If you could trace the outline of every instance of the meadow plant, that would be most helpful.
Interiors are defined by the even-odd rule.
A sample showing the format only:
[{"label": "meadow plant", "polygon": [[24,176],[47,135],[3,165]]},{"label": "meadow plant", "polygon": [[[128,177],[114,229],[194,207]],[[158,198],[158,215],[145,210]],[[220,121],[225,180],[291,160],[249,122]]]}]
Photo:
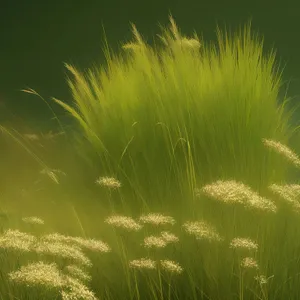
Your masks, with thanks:
[{"label": "meadow plant", "polygon": [[[106,259],[111,263],[105,273],[103,264],[93,265],[92,261],[83,251],[118,254],[116,249],[99,240],[74,237],[56,233],[36,237],[25,232],[9,229],[0,236],[0,250],[18,251],[24,254],[32,253],[66,263],[61,270],[57,263],[35,262],[7,274],[11,281],[56,289],[63,299],[140,299],[264,299],[299,299],[299,215],[283,210],[277,198],[282,198],[298,209],[300,192],[297,184],[285,184],[290,163],[299,168],[300,158],[286,145],[293,132],[288,123],[290,115],[285,109],[288,97],[278,104],[278,97],[281,86],[281,72],[275,65],[275,52],[264,55],[262,40],[251,34],[250,24],[233,36],[217,30],[218,46],[206,45],[195,33],[193,38],[183,37],[171,16],[169,29],[162,28],[163,33],[159,37],[163,45],[152,47],[146,44],[133,24],[134,41],[123,45],[124,54],[115,55],[106,47],[106,67],[95,66],[82,73],[73,66],[65,64],[73,77],[67,80],[75,103],[69,105],[57,99],[53,99],[69,112],[78,123],[84,141],[77,146],[101,175],[94,183],[104,188],[127,194],[128,205],[140,213],[137,221],[125,211],[121,214],[114,213],[104,221],[123,242],[119,244],[121,256]],[[60,183],[58,171],[40,163],[44,174],[56,183]],[[137,234],[135,243],[122,243],[129,238],[121,234],[122,230],[145,234],[142,240]],[[167,208],[168,213],[146,213],[157,208],[157,203]],[[43,224],[36,217],[22,219],[26,223]],[[158,248],[164,258],[156,256],[148,248]],[[88,281],[98,293],[94,293],[85,285]],[[161,231],[162,226],[172,228],[173,232]],[[155,235],[149,234],[148,229],[161,232]],[[89,267],[91,272],[87,274],[84,267]],[[121,264],[115,262],[121,257]]]},{"label": "meadow plant", "polygon": [[79,279],[83,281],[91,281],[91,276],[85,272],[86,271],[76,265],[68,265],[65,269],[74,277]]},{"label": "meadow plant", "polygon": [[231,248],[238,249],[256,250],[258,249],[258,245],[255,242],[248,238],[235,238],[231,241],[230,246]]},{"label": "meadow plant", "polygon": [[212,225],[204,221],[198,221],[194,222],[187,222],[182,225],[186,232],[191,235],[195,236],[198,240],[204,239],[210,241],[222,241],[223,239],[220,235]]},{"label": "meadow plant", "polygon": [[108,224],[118,228],[122,228],[131,231],[137,231],[141,230],[143,226],[138,223],[132,218],[131,217],[115,215],[108,218],[104,221]]},{"label": "meadow plant", "polygon": [[48,264],[41,261],[39,262],[30,264],[26,266],[21,267],[20,270],[9,273],[9,278],[13,281],[20,283],[25,283],[28,285],[43,285],[47,288],[60,288],[64,286],[64,281],[58,268],[55,263]]},{"label": "meadow plant", "polygon": [[44,224],[44,220],[40,219],[42,218],[34,217],[24,217],[23,219],[22,217],[22,221],[29,224],[35,224],[42,225]]},{"label": "meadow plant", "polygon": [[[279,104],[279,91],[281,87],[281,70],[275,65],[275,50],[265,54],[262,39],[251,33],[251,23],[234,34],[217,30],[217,45],[208,45],[195,34],[192,39],[181,34],[173,18],[170,16],[170,28],[162,28],[162,34],[158,36],[163,45],[152,47],[147,44],[133,24],[134,41],[123,44],[123,53],[116,55],[105,45],[106,66],[95,65],[83,73],[70,64],[65,65],[72,76],[67,79],[73,98],[73,106],[54,98],[56,102],[68,111],[77,122],[81,133],[94,150],[95,155],[91,156],[88,143],[82,142],[81,154],[91,161],[92,166],[99,166],[98,172],[104,174],[116,174],[124,184],[138,192],[140,204],[144,202],[143,197],[150,196],[152,203],[169,204],[161,198],[166,196],[170,199],[177,194],[175,205],[180,201],[191,202],[193,197],[187,197],[183,200],[178,200],[199,185],[219,179],[233,177],[239,181],[247,182],[258,191],[267,184],[285,179],[288,169],[287,163],[268,151],[261,143],[262,138],[272,139],[286,143],[293,132],[288,123],[291,113],[286,111],[287,97]],[[105,184],[109,179],[101,179],[98,184]]]},{"label": "meadow plant", "polygon": [[145,224],[150,224],[155,226],[164,225],[174,225],[176,222],[174,218],[170,216],[166,216],[162,214],[156,213],[148,213],[150,214],[140,216],[139,221]]},{"label": "meadow plant", "polygon": [[[45,263],[42,261],[37,262],[29,264],[20,268],[20,270],[12,272],[8,274],[10,280],[18,284],[24,284],[28,287],[42,286],[46,290],[53,289],[60,293],[64,300],[76,299],[93,300],[97,300],[93,292],[88,289],[80,280],[64,274],[58,267],[55,263]],[[73,272],[74,274],[74,267]],[[78,275],[78,269],[77,272]]]}]

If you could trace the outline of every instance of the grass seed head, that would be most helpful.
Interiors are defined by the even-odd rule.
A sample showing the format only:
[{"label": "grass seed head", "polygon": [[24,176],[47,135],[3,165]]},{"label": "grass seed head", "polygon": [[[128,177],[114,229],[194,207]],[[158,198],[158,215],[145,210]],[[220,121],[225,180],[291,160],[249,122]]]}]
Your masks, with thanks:
[{"label": "grass seed head", "polygon": [[138,260],[133,260],[129,262],[129,266],[132,268],[139,269],[156,269],[156,262],[148,258],[142,258]]},{"label": "grass seed head", "polygon": [[295,211],[300,212],[300,204],[299,200],[300,192],[300,185],[296,184],[289,184],[285,185],[271,184],[269,187],[270,190],[278,195],[292,205]]},{"label": "grass seed head", "polygon": [[80,279],[78,280],[87,281],[91,281],[92,279],[93,278],[89,275],[81,268],[76,265],[70,265],[66,267],[66,270],[74,277]]},{"label": "grass seed head", "polygon": [[161,232],[161,236],[165,241],[167,243],[171,243],[178,242],[179,240],[179,238],[175,235],[172,233],[166,231],[162,231],[164,232]]},{"label": "grass seed head", "polygon": [[96,180],[96,184],[106,187],[110,189],[117,189],[121,187],[121,183],[116,179],[112,177],[101,177]]},{"label": "grass seed head", "polygon": [[82,251],[78,246],[74,245],[68,245],[63,243],[57,242],[40,242],[33,250],[37,253],[42,254],[46,254],[60,257],[73,260],[84,265],[88,266],[92,266],[91,262],[89,259]]},{"label": "grass seed head", "polygon": [[219,234],[214,227],[206,222],[202,221],[199,221],[195,222],[187,222],[182,225],[185,230],[188,234],[194,235],[197,239],[202,240],[202,239],[210,241],[222,241],[223,239]]},{"label": "grass seed head", "polygon": [[183,269],[177,262],[169,260],[161,260],[160,262],[163,269],[170,272],[179,274],[183,272]]},{"label": "grass seed head", "polygon": [[26,223],[33,224],[37,224],[42,225],[44,224],[44,220],[40,219],[42,218],[34,217],[25,217],[21,219],[23,220],[22,221]]},{"label": "grass seed head", "polygon": [[142,229],[142,226],[136,222],[133,218],[125,216],[116,215],[110,217],[105,220],[105,223],[109,224],[115,227],[123,228],[130,231],[138,231]]},{"label": "grass seed head", "polygon": [[82,247],[88,249],[92,251],[103,252],[105,252],[106,253],[111,251],[111,249],[108,245],[108,244],[103,242],[99,240],[91,239],[75,238],[74,237],[73,242]]},{"label": "grass seed head", "polygon": [[0,248],[5,249],[9,249],[22,251],[27,252],[31,251],[33,246],[37,241],[37,239],[35,236],[22,232],[18,230],[14,230],[8,229],[10,230],[5,231],[3,235],[1,236],[0,237]]},{"label": "grass seed head", "polygon": [[262,139],[264,145],[269,148],[273,150],[279,154],[283,156],[288,160],[293,163],[296,167],[300,167],[300,161],[296,153],[294,153],[291,149],[284,145],[279,142],[273,140],[267,139]]},{"label": "grass seed head", "polygon": [[33,263],[26,266],[21,266],[20,270],[9,273],[9,279],[17,283],[21,284],[25,284],[28,286],[32,286],[41,285],[49,289],[54,288],[60,288],[64,286],[64,279],[55,263],[48,264],[41,261],[39,262]]},{"label": "grass seed head", "polygon": [[93,292],[88,289],[80,280],[73,278],[69,276],[65,276],[65,286],[64,290],[61,291],[61,295],[63,300],[96,300],[98,299]]},{"label": "grass seed head", "polygon": [[254,258],[250,257],[245,257],[241,262],[241,267],[247,269],[259,269],[258,263],[257,262]]},{"label": "grass seed head", "polygon": [[246,199],[250,196],[252,195],[252,193],[251,189],[242,183],[241,183],[234,180],[225,181],[219,180],[211,184],[207,185],[202,188],[202,192],[205,194],[218,200],[229,204],[232,203],[245,203]]},{"label": "grass seed head", "polygon": [[143,245],[148,248],[163,248],[167,246],[167,242],[161,237],[153,236],[149,236],[144,239],[144,241]]},{"label": "grass seed head", "polygon": [[246,207],[252,208],[264,211],[275,212],[277,211],[277,207],[272,201],[267,199],[260,196],[249,187],[242,183],[234,180],[224,181],[219,180],[214,183],[207,185],[202,188],[202,192],[207,195],[225,203],[229,204],[238,203],[242,204]]},{"label": "grass seed head", "polygon": [[49,242],[67,243],[68,244],[80,246],[80,247],[85,248],[92,251],[104,252],[108,252],[112,251],[108,244],[103,242],[100,240],[90,239],[86,239],[79,237],[75,237],[62,235],[57,233],[52,234],[44,235],[41,239],[42,241]]},{"label": "grass seed head", "polygon": [[170,216],[166,216],[161,214],[155,213],[151,213],[147,215],[142,215],[140,218],[140,222],[145,223],[147,223],[153,225],[166,225],[168,224],[173,225],[175,224],[175,220],[174,218]]},{"label": "grass seed head", "polygon": [[276,213],[277,211],[277,207],[274,202],[270,200],[255,194],[256,195],[254,195],[248,199],[248,201],[245,206],[250,208],[253,209],[253,208],[261,211],[268,212]]},{"label": "grass seed head", "polygon": [[231,241],[230,246],[230,248],[239,249],[257,250],[258,250],[258,246],[255,242],[248,238],[235,238]]}]

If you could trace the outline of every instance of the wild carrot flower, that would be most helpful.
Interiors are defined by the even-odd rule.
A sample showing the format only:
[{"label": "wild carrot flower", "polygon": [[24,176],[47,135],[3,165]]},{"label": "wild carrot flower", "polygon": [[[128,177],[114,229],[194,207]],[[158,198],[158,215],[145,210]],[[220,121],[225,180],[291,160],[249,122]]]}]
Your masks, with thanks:
[{"label": "wild carrot flower", "polygon": [[23,283],[29,286],[33,286],[40,285],[44,286],[47,288],[60,288],[64,286],[64,279],[56,264],[54,263],[48,264],[50,263],[45,263],[41,261],[30,264],[26,266],[22,266],[19,270],[9,273],[9,279],[17,283]]},{"label": "wild carrot flower", "polygon": [[44,220],[40,219],[42,218],[34,217],[25,217],[21,219],[23,220],[22,221],[26,223],[33,224],[37,224],[42,225],[44,224]]},{"label": "wild carrot flower", "polygon": [[256,243],[250,239],[246,238],[235,238],[231,241],[230,246],[230,248],[241,249],[253,250],[257,250],[258,248],[258,247],[257,243]]},{"label": "wild carrot flower", "polygon": [[170,272],[179,274],[182,273],[183,269],[177,262],[169,260],[161,260],[160,262],[163,269]]},{"label": "wild carrot flower", "polygon": [[129,230],[137,231],[141,229],[143,227],[135,221],[135,220],[130,217],[125,216],[115,215],[116,216],[112,216],[106,219],[104,222],[111,225],[115,227],[123,228]]},{"label": "wild carrot flower", "polygon": [[96,180],[96,184],[106,187],[110,189],[117,189],[121,187],[121,183],[116,179],[112,177],[100,177]]},{"label": "wild carrot flower", "polygon": [[293,163],[296,167],[300,167],[300,161],[297,155],[288,147],[284,145],[279,142],[272,140],[266,139],[262,139],[264,145],[269,148],[280,154],[286,158],[288,160]]},{"label": "wild carrot flower", "polygon": [[182,225],[185,230],[188,234],[194,235],[197,239],[202,240],[200,239],[205,239],[209,241],[222,241],[223,239],[216,230],[213,226],[203,221],[199,221],[195,222],[187,222]]},{"label": "wild carrot flower", "polygon": [[18,250],[28,252],[32,250],[33,245],[37,242],[37,238],[35,236],[22,232],[18,230],[14,230],[8,229],[10,230],[5,231],[3,235],[0,236],[0,248],[7,249]]},{"label": "wild carrot flower", "polygon": [[150,259],[146,258],[142,258],[138,260],[133,260],[129,262],[129,266],[132,268],[141,269],[155,269],[156,267],[156,262]]},{"label": "wild carrot flower", "polygon": [[175,222],[174,218],[170,216],[166,216],[161,214],[155,213],[151,213],[147,215],[142,215],[140,218],[140,222],[155,225],[164,225],[168,224],[173,225],[175,224]]}]

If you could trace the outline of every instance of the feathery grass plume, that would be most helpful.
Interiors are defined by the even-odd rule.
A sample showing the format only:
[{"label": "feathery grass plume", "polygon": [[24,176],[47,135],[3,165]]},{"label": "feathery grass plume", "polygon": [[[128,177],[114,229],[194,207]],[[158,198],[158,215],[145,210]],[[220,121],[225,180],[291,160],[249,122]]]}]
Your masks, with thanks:
[{"label": "feathery grass plume", "polygon": [[265,211],[273,212],[277,212],[277,207],[272,201],[260,196],[255,192],[248,186],[240,182],[234,180],[222,181],[224,180],[219,180],[211,184],[207,185],[202,188],[202,191],[204,194],[226,203],[238,203],[243,204],[247,207],[253,208]]},{"label": "feathery grass plume", "polygon": [[121,183],[116,179],[112,177],[100,177],[96,180],[96,184],[106,187],[110,189],[117,189],[121,187]]},{"label": "feathery grass plume", "polygon": [[75,238],[74,241],[76,243],[82,247],[88,249],[92,251],[102,252],[106,253],[111,252],[111,249],[108,244],[102,241],[93,239],[89,239]]},{"label": "feathery grass plume", "polygon": [[194,222],[187,222],[182,225],[182,226],[188,234],[195,235],[196,239],[200,240],[204,239],[210,241],[223,241],[223,239],[212,225],[204,221],[198,221]]},{"label": "feathery grass plume", "polygon": [[33,224],[37,224],[42,225],[44,224],[44,220],[40,219],[42,218],[34,217],[34,216],[32,217],[26,217],[22,218],[22,221],[26,223]]},{"label": "feathery grass plume", "polygon": [[279,142],[272,140],[266,139],[262,139],[264,145],[269,148],[272,149],[281,155],[282,155],[288,160],[293,163],[296,167],[300,167],[300,160],[296,153],[291,150],[290,148],[285,145],[284,145]]},{"label": "feathery grass plume", "polygon": [[258,263],[257,262],[254,258],[250,257],[246,257],[242,259],[241,263],[241,267],[247,269],[259,269]]},{"label": "feathery grass plume", "polygon": [[174,218],[170,216],[166,216],[158,213],[150,213],[147,215],[143,215],[139,218],[140,222],[145,223],[143,224],[159,225],[166,225],[168,224],[173,225],[175,224],[175,220]]},{"label": "feathery grass plume", "polygon": [[148,248],[163,248],[167,246],[167,242],[161,237],[153,236],[149,236],[144,239],[144,243],[141,245],[143,245]]},{"label": "feathery grass plume", "polygon": [[92,264],[88,257],[86,256],[78,246],[74,245],[68,245],[64,243],[58,242],[41,241],[33,250],[37,253],[51,255],[60,257],[76,261],[81,264],[88,266],[92,266]]},{"label": "feathery grass plume", "polygon": [[257,250],[258,250],[258,244],[251,240],[252,239],[246,238],[235,238],[231,241],[230,246],[230,248],[239,249]]},{"label": "feathery grass plume", "polygon": [[65,285],[64,290],[61,291],[62,300],[98,300],[98,299],[93,292],[89,290],[87,286],[83,284],[80,280],[73,278],[69,276],[65,276]]},{"label": "feathery grass plume", "polygon": [[[227,203],[239,203],[244,204],[244,203],[252,193],[249,187],[245,186],[243,183],[239,183],[234,180],[230,180],[226,181],[219,180],[211,184],[207,185],[202,188],[202,192],[206,195],[210,196],[220,201]],[[199,194],[199,189],[198,192]]]},{"label": "feathery grass plume", "polygon": [[[148,182],[150,187],[156,177],[165,178],[169,168],[169,151],[172,147],[165,137],[153,131],[154,122],[158,119],[169,127],[175,119],[178,125],[170,130],[168,140],[178,140],[178,132],[186,129],[186,135],[191,145],[191,155],[194,159],[196,169],[202,167],[203,177],[219,175],[219,168],[212,168],[211,163],[214,162],[216,166],[225,164],[238,171],[248,170],[245,180],[258,175],[260,171],[257,166],[263,163],[264,175],[262,181],[268,181],[274,172],[269,168],[275,160],[265,160],[260,141],[261,135],[274,137],[280,140],[288,131],[288,115],[284,113],[283,104],[278,108],[278,95],[281,84],[281,72],[277,72],[274,50],[266,55],[263,49],[263,40],[251,33],[251,23],[234,35],[217,31],[217,45],[202,44],[203,53],[191,53],[180,48],[198,49],[200,44],[196,37],[191,39],[181,36],[174,20],[170,17],[171,27],[165,30],[162,39],[169,47],[156,52],[145,44],[134,26],[133,31],[135,42],[124,46],[140,54],[128,57],[121,55],[111,55],[107,44],[106,59],[107,68],[96,66],[84,72],[79,72],[74,66],[66,65],[72,77],[67,80],[73,96],[73,103],[69,105],[61,101],[54,100],[71,114],[79,125],[83,134],[98,154],[99,164],[104,172],[115,171],[116,161],[120,161],[125,148],[132,158],[139,150],[143,155],[135,157],[135,166],[121,162],[124,172],[131,179],[135,174],[138,182]],[[134,132],[135,139],[140,143],[126,148],[132,134],[132,121],[140,122],[142,131]],[[160,146],[161,163],[153,165],[148,159]],[[276,178],[283,178],[285,174],[284,168],[276,171]],[[178,166],[179,172],[186,169],[186,165],[180,160]],[[137,50],[141,48],[151,50],[151,55]],[[171,44],[180,45],[170,54]],[[258,115],[256,111],[265,111],[264,116]],[[153,101],[139,101],[142,97]],[[214,118],[214,127],[208,126]],[[209,151],[203,152],[209,145]],[[251,131],[250,138],[246,133]]]},{"label": "feathery grass plume", "polygon": [[282,197],[285,200],[291,204],[295,210],[295,211],[300,212],[300,201],[299,203],[300,197],[300,185],[296,184],[289,184],[285,185],[271,184],[269,187],[270,190],[275,193]]},{"label": "feathery grass plume", "polygon": [[167,243],[171,243],[178,242],[179,240],[179,238],[175,235],[172,233],[166,231],[162,231],[164,232],[161,232],[161,236],[165,241]]},{"label": "feathery grass plume", "polygon": [[169,19],[171,24],[170,29],[169,33],[168,31],[162,28],[164,32],[164,36],[157,34],[157,35],[166,47],[170,48],[171,50],[175,51],[179,48],[184,49],[199,50],[201,44],[199,41],[197,34],[194,34],[194,38],[188,38],[184,36],[180,33],[175,21],[171,15]]},{"label": "feathery grass plume", "polygon": [[125,216],[116,215],[114,216],[108,217],[104,222],[115,227],[122,228],[123,228],[130,231],[137,231],[141,230],[143,226],[137,223],[133,218]]},{"label": "feathery grass plume", "polygon": [[35,236],[22,232],[18,230],[13,230],[9,229],[4,232],[4,234],[0,236],[0,249],[10,249],[28,252],[32,250],[33,245],[37,242],[37,238]]},{"label": "feathery grass plume", "polygon": [[142,258],[138,260],[133,260],[129,262],[129,266],[132,268],[139,269],[156,269],[157,265],[155,261],[148,258]]},{"label": "feathery grass plume", "polygon": [[80,280],[85,281],[91,281],[92,279],[92,277],[85,272],[86,271],[76,265],[67,265],[65,269],[74,277]]},{"label": "feathery grass plume", "polygon": [[111,249],[108,244],[100,240],[90,239],[84,239],[80,237],[76,237],[61,235],[63,234],[53,233],[55,234],[50,234],[42,236],[41,241],[52,242],[56,242],[72,244],[85,248],[92,251],[105,252],[109,252],[112,250]]},{"label": "feathery grass plume", "polygon": [[260,196],[256,194],[252,194],[254,195],[248,199],[248,201],[245,206],[250,208],[257,209],[262,211],[276,213],[277,211],[277,207],[274,202],[270,200]]},{"label": "feathery grass plume", "polygon": [[182,47],[189,49],[198,50],[200,47],[200,42],[198,40],[194,39],[183,38],[179,41],[176,42]]},{"label": "feathery grass plume", "polygon": [[183,269],[177,262],[169,260],[160,260],[160,263],[163,269],[170,272],[179,274],[183,272]]},{"label": "feathery grass plume", "polygon": [[21,284],[25,284],[28,286],[32,286],[41,285],[49,289],[56,288],[54,289],[61,288],[65,285],[64,277],[58,268],[57,264],[53,263],[47,263],[41,261],[33,263],[26,265],[28,266],[23,266],[17,271],[12,272],[7,275],[9,275],[9,279],[17,283]]}]

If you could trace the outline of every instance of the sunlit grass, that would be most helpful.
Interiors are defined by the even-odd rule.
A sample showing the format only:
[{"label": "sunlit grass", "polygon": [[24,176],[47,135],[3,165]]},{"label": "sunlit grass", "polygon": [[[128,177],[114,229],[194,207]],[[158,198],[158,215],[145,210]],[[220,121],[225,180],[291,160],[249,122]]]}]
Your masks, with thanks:
[{"label": "sunlit grass", "polygon": [[288,169],[287,161],[278,159],[274,153],[267,151],[261,142],[262,137],[287,143],[293,132],[289,125],[290,112],[286,111],[287,97],[279,104],[279,91],[281,87],[281,70],[276,64],[274,51],[265,54],[262,39],[251,33],[250,24],[235,34],[217,31],[217,45],[208,45],[196,35],[192,38],[187,38],[181,34],[174,21],[170,17],[170,28],[164,29],[159,37],[163,46],[150,47],[141,36],[133,24],[134,41],[128,43],[123,46],[125,52],[118,55],[113,54],[106,48],[106,66],[94,66],[85,72],[80,72],[74,65],[65,64],[70,74],[68,82],[73,98],[73,104],[68,104],[55,98],[55,102],[62,106],[77,122],[81,133],[94,149],[94,156],[87,143],[82,142],[81,154],[86,157],[105,175],[112,175],[120,180],[136,197],[136,205],[148,205],[144,197],[153,197],[152,204],[167,206],[167,202],[159,199],[164,196],[182,198],[181,203],[177,199],[173,205],[188,206],[193,203],[193,197],[183,199],[187,192],[191,192],[197,184],[203,184],[224,177],[228,177],[247,182],[254,188],[259,189],[272,182],[285,180]]},{"label": "sunlit grass", "polygon": [[[106,47],[107,69],[95,67],[82,74],[74,66],[66,65],[74,78],[68,80],[73,96],[74,106],[55,99],[80,124],[77,129],[86,139],[75,147],[91,164],[94,172],[81,174],[82,184],[72,182],[73,168],[66,171],[47,162],[36,153],[35,143],[40,141],[41,136],[36,134],[21,134],[17,131],[0,126],[1,131],[29,154],[38,167],[33,182],[47,179],[45,190],[30,194],[27,198],[17,199],[13,192],[18,183],[13,181],[3,199],[9,195],[16,215],[0,219],[0,299],[173,299],[271,299],[300,299],[298,271],[300,238],[299,215],[299,185],[285,181],[291,167],[300,167],[298,155],[287,146],[293,131],[288,124],[290,112],[285,111],[286,99],[279,105],[278,95],[281,84],[280,72],[275,66],[275,54],[263,55],[262,41],[251,35],[250,26],[232,36],[218,31],[218,47],[208,46],[195,34],[192,39],[181,35],[172,17],[171,24],[159,37],[164,48],[152,48],[146,44],[133,24],[134,41],[124,45],[125,55],[114,56]],[[22,90],[38,96],[52,109],[46,101],[33,89]],[[86,187],[85,177],[90,178],[96,170],[96,175]],[[76,167],[78,161],[70,159],[71,166]],[[65,144],[61,143],[56,145],[60,150]]]}]

